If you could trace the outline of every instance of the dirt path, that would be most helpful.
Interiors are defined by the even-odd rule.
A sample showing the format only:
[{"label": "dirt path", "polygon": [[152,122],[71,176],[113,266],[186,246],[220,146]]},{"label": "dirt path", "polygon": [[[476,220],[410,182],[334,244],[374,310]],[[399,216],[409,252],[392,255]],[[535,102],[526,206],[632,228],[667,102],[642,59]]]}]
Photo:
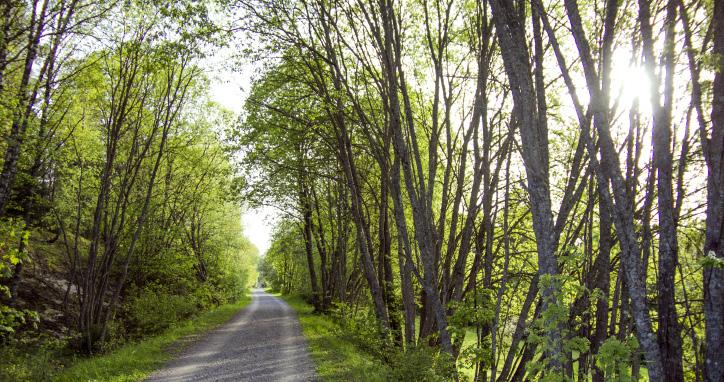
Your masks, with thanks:
[{"label": "dirt path", "polygon": [[251,304],[240,312],[230,321],[193,344],[180,355],[151,376],[147,381],[152,382],[211,381],[316,381],[316,374],[295,311],[283,301],[257,288],[252,294],[253,300]]}]

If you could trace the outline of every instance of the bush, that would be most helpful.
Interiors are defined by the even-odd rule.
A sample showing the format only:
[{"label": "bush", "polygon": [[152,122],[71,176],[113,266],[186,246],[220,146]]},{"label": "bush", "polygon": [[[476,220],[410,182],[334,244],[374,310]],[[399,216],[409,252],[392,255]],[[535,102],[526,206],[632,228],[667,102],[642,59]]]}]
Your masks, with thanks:
[{"label": "bush", "polygon": [[16,267],[25,262],[29,261],[27,250],[20,251],[21,243],[27,248],[29,237],[29,232],[21,221],[12,219],[0,219],[0,340],[11,337],[15,334],[15,329],[29,323],[34,323],[38,321],[37,313],[29,310],[17,309],[11,306],[6,305],[4,300],[11,298],[11,291],[6,285],[6,281],[11,278]]},{"label": "bush", "polygon": [[450,381],[456,380],[456,373],[455,364],[447,354],[441,352],[437,349],[423,344],[403,350],[394,340],[391,335],[382,336],[373,313],[370,309],[357,312],[348,305],[337,303],[332,310],[332,315],[339,326],[338,336],[346,338],[362,350],[391,366],[392,374],[390,380],[405,382],[427,382]]},{"label": "bush", "polygon": [[421,344],[403,351],[396,351],[391,359],[392,380],[404,382],[414,382],[418,381],[433,382],[451,381],[456,380],[455,376],[456,372],[454,364],[446,353],[441,352],[437,349]]},{"label": "bush", "polygon": [[335,303],[333,307],[330,311],[331,315],[339,325],[339,336],[346,338],[357,345],[361,349],[375,357],[386,361],[391,349],[394,345],[390,338],[384,338],[381,334],[374,313],[368,309],[361,311],[356,311],[346,304],[342,303]]},{"label": "bush", "polygon": [[638,343],[635,337],[629,337],[625,342],[615,338],[608,338],[601,346],[596,357],[596,365],[603,370],[606,380],[616,382],[628,382],[633,381],[630,368],[631,354],[635,354],[638,347]]},{"label": "bush", "polygon": [[61,366],[58,360],[62,355],[62,351],[67,348],[65,342],[61,340],[40,335],[42,336],[24,336],[19,339],[15,339],[0,346],[0,381],[45,381],[50,380],[53,375]]},{"label": "bush", "polygon": [[197,313],[201,308],[197,302],[198,296],[184,296],[171,294],[159,287],[150,286],[143,290],[136,296],[131,298],[126,305],[126,311],[128,316],[129,328],[129,332],[136,336],[156,334],[162,331],[177,322],[188,318]]}]

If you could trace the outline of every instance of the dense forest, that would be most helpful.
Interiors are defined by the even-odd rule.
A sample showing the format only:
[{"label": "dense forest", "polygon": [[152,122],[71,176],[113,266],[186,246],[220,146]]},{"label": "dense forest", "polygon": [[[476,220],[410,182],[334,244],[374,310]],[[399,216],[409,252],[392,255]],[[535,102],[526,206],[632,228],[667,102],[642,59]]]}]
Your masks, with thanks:
[{"label": "dense forest", "polygon": [[[391,363],[426,361],[407,368],[412,371],[452,363],[472,371],[475,381],[631,381],[724,381],[722,235],[724,191],[724,76],[721,71],[724,48],[724,1],[643,0],[561,1],[454,1],[450,0],[308,1],[247,0],[239,2],[248,16],[242,26],[256,42],[256,55],[265,65],[245,105],[244,123],[235,138],[248,152],[241,163],[247,173],[247,198],[279,207],[285,214],[261,269],[267,283],[283,292],[306,293],[318,311],[336,315],[349,331]],[[432,371],[442,378],[455,377],[455,369],[440,367]]]},{"label": "dense forest", "polygon": [[[343,335],[392,370],[394,381],[724,381],[724,6],[723,0],[243,0],[185,1],[4,0],[0,30],[0,380],[43,380],[80,357],[93,357],[163,331],[188,318],[241,299],[256,280],[283,294],[304,296],[320,317],[331,317]],[[209,56],[220,50],[233,51],[228,66],[254,68],[239,116],[212,101]],[[240,217],[247,206],[273,208],[280,214],[269,249],[262,257],[244,235]]]},{"label": "dense forest", "polygon": [[[0,110],[2,165],[0,188],[0,380],[47,380],[50,371],[40,359],[65,353],[96,354],[162,330],[201,311],[237,300],[256,279],[256,250],[242,234],[240,206],[230,148],[222,128],[231,124],[235,116],[210,100],[208,76],[199,64],[207,49],[220,36],[209,22],[205,7],[188,2],[115,2],[80,0],[11,0],[0,3]],[[21,354],[35,354],[37,358],[23,361]]]}]

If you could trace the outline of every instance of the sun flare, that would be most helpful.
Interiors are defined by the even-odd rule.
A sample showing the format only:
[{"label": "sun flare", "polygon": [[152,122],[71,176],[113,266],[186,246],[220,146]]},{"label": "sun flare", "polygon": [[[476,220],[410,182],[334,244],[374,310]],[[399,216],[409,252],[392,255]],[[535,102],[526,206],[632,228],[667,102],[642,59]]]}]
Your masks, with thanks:
[{"label": "sun flare", "polygon": [[629,50],[623,49],[619,49],[614,52],[612,66],[612,77],[611,102],[617,104],[619,109],[627,110],[631,108],[634,102],[638,101],[639,107],[643,112],[649,109],[650,83],[648,76],[643,67],[632,59],[632,54]]}]

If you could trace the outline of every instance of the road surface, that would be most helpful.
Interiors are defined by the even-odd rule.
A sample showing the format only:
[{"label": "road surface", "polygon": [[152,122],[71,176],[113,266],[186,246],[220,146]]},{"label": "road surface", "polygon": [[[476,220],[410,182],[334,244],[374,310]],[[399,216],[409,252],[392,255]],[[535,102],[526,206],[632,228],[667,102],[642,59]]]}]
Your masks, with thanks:
[{"label": "road surface", "polygon": [[252,293],[253,301],[231,320],[193,344],[149,378],[147,382],[216,381],[315,381],[317,377],[295,311],[282,300],[267,293],[260,289],[255,289]]}]

